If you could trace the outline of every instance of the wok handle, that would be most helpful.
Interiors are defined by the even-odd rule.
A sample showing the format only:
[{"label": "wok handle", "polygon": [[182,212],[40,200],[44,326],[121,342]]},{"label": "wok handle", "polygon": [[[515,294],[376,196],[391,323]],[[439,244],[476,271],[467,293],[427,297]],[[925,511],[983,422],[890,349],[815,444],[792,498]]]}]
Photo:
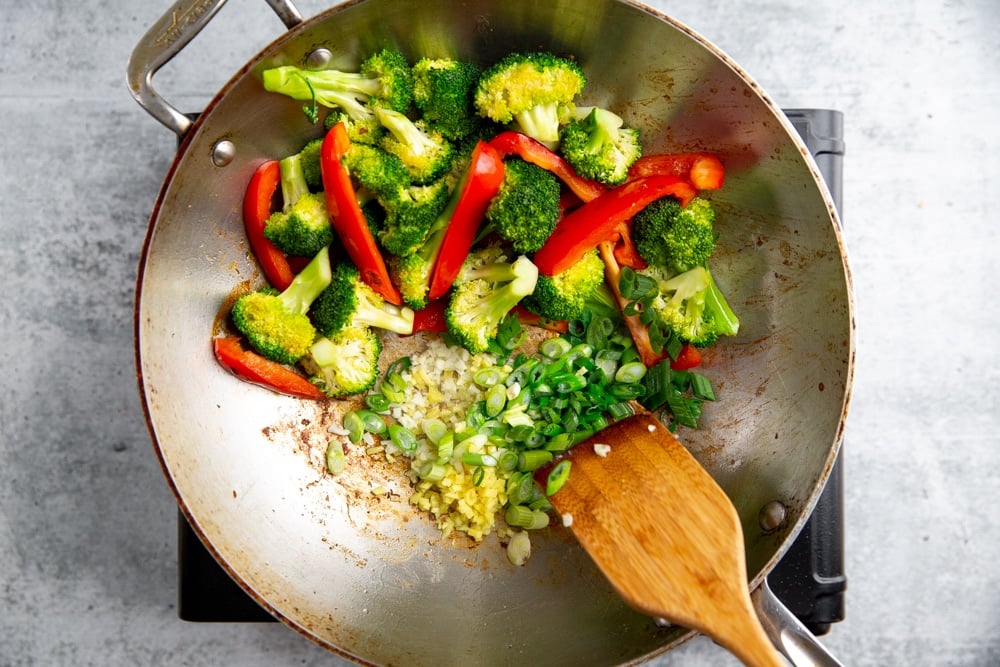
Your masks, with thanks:
[{"label": "wok handle", "polygon": [[819,667],[843,667],[842,663],[837,660],[817,639],[784,605],[771,590],[766,580],[750,595],[756,612],[766,633],[776,648],[796,667],[814,666]]},{"label": "wok handle", "polygon": [[[192,124],[192,120],[157,94],[152,84],[153,75],[182,50],[209,22],[227,0],[177,0],[140,40],[133,50],[127,65],[126,80],[130,91],[136,102],[161,123],[180,137],[185,136]],[[303,21],[302,16],[289,0],[265,0],[289,30]]]}]

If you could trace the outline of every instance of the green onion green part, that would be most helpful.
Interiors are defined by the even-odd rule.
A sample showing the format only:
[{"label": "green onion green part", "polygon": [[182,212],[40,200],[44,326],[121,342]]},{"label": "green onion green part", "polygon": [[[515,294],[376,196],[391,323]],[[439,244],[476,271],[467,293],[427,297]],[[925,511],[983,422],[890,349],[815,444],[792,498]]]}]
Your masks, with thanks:
[{"label": "green onion green part", "polygon": [[332,438],[329,443],[325,455],[325,460],[327,469],[331,474],[336,475],[340,474],[346,468],[346,459],[342,443],[339,438]]},{"label": "green onion green part", "polygon": [[344,428],[348,431],[348,436],[350,441],[355,444],[359,443],[365,431],[363,418],[355,411],[350,411],[344,415],[343,424]]},{"label": "green onion green part", "polygon": [[398,424],[392,424],[388,429],[390,440],[404,452],[412,452],[416,450],[418,443],[415,435],[408,429]]},{"label": "green onion green part", "polygon": [[560,490],[569,478],[571,466],[571,461],[568,459],[563,459],[551,470],[547,478],[545,492],[546,496],[552,496]]}]

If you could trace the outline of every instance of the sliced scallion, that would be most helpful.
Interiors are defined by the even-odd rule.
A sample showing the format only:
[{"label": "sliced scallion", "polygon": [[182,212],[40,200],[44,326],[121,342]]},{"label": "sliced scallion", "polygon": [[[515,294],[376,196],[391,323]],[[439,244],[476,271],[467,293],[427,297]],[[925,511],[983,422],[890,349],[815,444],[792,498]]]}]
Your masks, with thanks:
[{"label": "sliced scallion", "polygon": [[401,357],[393,362],[387,369],[385,376],[387,378],[391,375],[398,374],[409,369],[413,363],[409,357]]},{"label": "sliced scallion", "polygon": [[359,443],[365,431],[364,426],[364,422],[361,416],[355,411],[350,411],[344,415],[343,424],[348,433],[349,440],[355,444]]},{"label": "sliced scallion", "polygon": [[505,513],[505,522],[510,526],[524,528],[528,530],[536,530],[547,526],[549,522],[549,518],[546,512],[539,510],[533,510],[529,507],[525,505],[510,505]]},{"label": "sliced scallion", "polygon": [[437,482],[443,480],[446,474],[446,467],[439,463],[431,462],[427,462],[420,467],[418,474],[422,480],[430,482]]},{"label": "sliced scallion", "polygon": [[690,372],[691,388],[693,394],[697,397],[706,400],[711,401],[715,401],[715,395],[710,380],[705,376],[699,373]]},{"label": "sliced scallion", "polygon": [[620,402],[616,403],[613,403],[607,406],[607,410],[612,419],[619,420],[631,415],[633,411],[632,407],[627,402]]},{"label": "sliced scallion", "polygon": [[366,431],[381,435],[387,431],[387,425],[380,415],[371,410],[359,410],[355,413],[361,418]]},{"label": "sliced scallion", "polygon": [[325,460],[327,469],[331,474],[336,475],[340,474],[346,468],[346,459],[342,443],[339,438],[332,438],[329,443],[325,455]]},{"label": "sliced scallion", "polygon": [[454,450],[455,436],[453,431],[447,430],[440,438],[437,443],[437,461],[440,463],[445,463],[451,460]]},{"label": "sliced scallion", "polygon": [[551,461],[553,457],[552,452],[542,449],[533,449],[521,452],[518,457],[518,469],[522,471],[534,471]]},{"label": "sliced scallion", "polygon": [[645,365],[640,362],[630,362],[619,367],[614,376],[616,382],[629,384],[639,382],[646,374],[647,370]]},{"label": "sliced scallion", "polygon": [[561,337],[554,337],[546,340],[541,343],[539,350],[544,356],[550,359],[557,359],[571,349],[572,345],[568,341]]},{"label": "sliced scallion", "polygon": [[497,459],[492,455],[483,453],[471,452],[466,451],[461,457],[461,461],[465,464],[470,466],[487,467],[495,467],[497,464]]},{"label": "sliced scallion", "polygon": [[530,472],[514,472],[507,479],[506,489],[509,503],[513,505],[521,504],[527,501],[532,497],[534,486],[534,481]]},{"label": "sliced scallion", "polygon": [[571,433],[564,431],[552,437],[545,446],[545,450],[553,452],[562,452],[568,449],[573,443],[573,438]]},{"label": "sliced scallion", "polygon": [[398,447],[405,452],[412,452],[416,450],[418,442],[416,436],[408,429],[398,424],[394,424],[388,427],[389,436],[392,442]]},{"label": "sliced scallion", "polygon": [[498,367],[487,367],[479,370],[474,374],[473,379],[476,385],[482,388],[489,388],[502,383],[504,379],[504,373]]},{"label": "sliced scallion", "polygon": [[514,450],[505,450],[498,458],[498,468],[503,472],[511,472],[518,468],[519,456]]},{"label": "sliced scallion", "polygon": [[485,405],[485,414],[490,417],[495,417],[503,411],[507,403],[506,392],[506,387],[502,384],[495,384],[489,388],[486,394]]},{"label": "sliced scallion", "polygon": [[553,467],[547,478],[545,492],[546,496],[551,496],[560,490],[569,478],[571,467],[571,461],[568,459],[563,459]]},{"label": "sliced scallion", "polygon": [[530,557],[531,551],[530,539],[526,531],[518,531],[512,535],[507,545],[506,552],[509,561],[516,566],[523,566]]},{"label": "sliced scallion", "polygon": [[365,396],[365,402],[367,407],[371,410],[378,413],[383,413],[387,412],[391,404],[389,398],[380,392],[371,392]]},{"label": "sliced scallion", "polygon": [[447,433],[448,429],[444,422],[436,418],[431,418],[423,421],[422,426],[423,432],[432,443],[438,444],[441,438]]}]

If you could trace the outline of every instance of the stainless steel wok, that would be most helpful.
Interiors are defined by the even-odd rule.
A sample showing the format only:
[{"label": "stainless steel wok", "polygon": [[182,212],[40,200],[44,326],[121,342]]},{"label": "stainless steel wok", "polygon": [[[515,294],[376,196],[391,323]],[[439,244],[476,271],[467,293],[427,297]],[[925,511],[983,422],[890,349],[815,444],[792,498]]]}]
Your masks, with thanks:
[{"label": "stainless steel wok", "polygon": [[[683,431],[682,438],[733,500],[743,521],[748,564],[761,612],[781,613],[761,583],[806,521],[837,454],[850,394],[854,354],[851,282],[834,207],[810,156],[772,100],[728,57],[687,27],[641,4],[620,0],[365,0],[343,4],[304,22],[289,3],[270,1],[289,29],[236,73],[194,123],[155,94],[151,78],[213,15],[223,1],[181,0],[141,39],[128,66],[128,83],[139,104],[183,139],[155,205],[140,263],[135,320],[139,383],[157,455],[181,509],[207,547],[239,584],[272,614],[316,643],[359,662],[396,665],[609,664],[637,662],[677,645],[691,634],[680,627],[661,627],[622,603],[568,533],[556,527],[533,537],[534,555],[523,569],[510,565],[495,537],[474,548],[459,538],[442,539],[430,521],[408,508],[406,485],[398,471],[353,459],[348,472],[336,479],[324,473],[322,457],[337,408],[278,396],[235,379],[216,364],[209,345],[224,303],[237,286],[261,280],[244,238],[240,202],[250,175],[261,161],[293,152],[318,131],[304,118],[300,103],[263,92],[258,74],[269,65],[311,63],[349,69],[374,48],[394,44],[410,57],[451,55],[486,63],[510,51],[543,49],[574,55],[590,77],[585,100],[615,109],[641,131],[648,152],[702,150],[718,153],[728,169],[725,188],[712,194],[722,238],[713,269],[742,319],[740,336],[722,342],[706,361],[720,399],[706,408],[704,431]],[[759,520],[764,507],[778,510],[778,522]],[[374,485],[386,486],[389,495],[371,494]]]}]

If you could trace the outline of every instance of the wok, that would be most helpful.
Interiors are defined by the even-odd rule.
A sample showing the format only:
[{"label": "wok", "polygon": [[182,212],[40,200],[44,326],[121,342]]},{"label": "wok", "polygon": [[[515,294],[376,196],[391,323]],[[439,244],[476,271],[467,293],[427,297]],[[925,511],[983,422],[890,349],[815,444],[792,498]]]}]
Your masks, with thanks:
[{"label": "wok", "polygon": [[[236,380],[214,361],[210,344],[224,303],[236,289],[262,280],[244,239],[240,203],[248,179],[260,161],[292,153],[317,133],[296,102],[263,92],[258,75],[268,66],[305,63],[350,69],[369,51],[392,44],[409,56],[457,56],[485,64],[510,51],[543,49],[575,56],[589,76],[586,102],[613,108],[642,133],[647,152],[701,150],[717,153],[727,167],[727,184],[713,195],[721,237],[713,269],[743,322],[739,335],[720,344],[707,360],[720,400],[706,406],[703,431],[683,431],[683,440],[734,502],[743,526],[749,575],[762,613],[770,613],[779,635],[790,618],[761,584],[808,518],[836,458],[850,395],[854,355],[851,282],[834,205],[807,150],[771,99],[725,54],[683,24],[640,4],[621,0],[556,1],[518,0],[364,0],[342,4],[305,21],[290,3],[268,0],[289,28],[234,75],[194,122],[156,94],[151,78],[213,16],[223,1],[181,0],[138,42],[126,75],[136,101],[182,139],[153,210],[139,266],[135,318],[138,379],[156,454],[186,519],[224,569],[270,613],[308,638],[356,662],[386,664],[617,664],[644,661],[692,636],[683,628],[663,626],[625,606],[567,532],[554,527],[533,537],[533,556],[523,568],[511,566],[494,537],[475,547],[460,538],[443,539],[430,521],[410,509],[402,476],[395,470],[355,461],[336,479],[324,473],[323,454],[338,408],[284,397]],[[370,493],[380,484],[389,494]]]}]

